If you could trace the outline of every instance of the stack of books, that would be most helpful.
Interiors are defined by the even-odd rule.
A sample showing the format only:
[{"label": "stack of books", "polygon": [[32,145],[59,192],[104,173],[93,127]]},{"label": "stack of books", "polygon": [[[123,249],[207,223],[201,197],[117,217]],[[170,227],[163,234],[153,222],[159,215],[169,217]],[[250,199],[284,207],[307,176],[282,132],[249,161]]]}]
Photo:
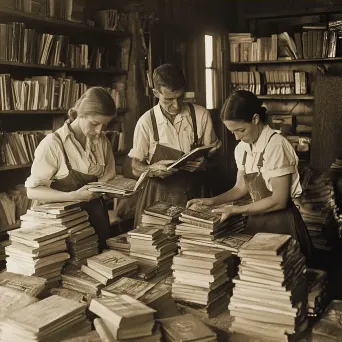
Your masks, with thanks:
[{"label": "stack of books", "polygon": [[32,276],[27,276],[13,273],[5,271],[5,272],[0,273],[0,286],[8,288],[12,288],[18,291],[26,293],[31,296],[36,297],[40,295],[45,288],[46,284],[46,279],[38,277]]},{"label": "stack of books", "polygon": [[96,331],[97,330],[94,330],[84,335],[69,339],[65,340],[62,341],[64,342],[103,342],[102,340]]},{"label": "stack of books", "polygon": [[217,342],[217,337],[215,332],[214,332],[206,325],[200,320],[189,314],[172,317],[159,320],[166,340],[172,342],[182,341],[187,342],[193,341],[204,342]]},{"label": "stack of books", "polygon": [[81,266],[81,271],[100,282],[102,284],[106,286],[114,282],[123,276],[131,276],[136,274],[138,269],[138,262],[126,255],[120,252],[112,250],[108,250],[100,254],[87,259],[87,264]]},{"label": "stack of books", "polygon": [[260,339],[272,339],[278,341],[288,341],[290,335],[298,334],[306,328],[307,324],[307,284],[305,276],[305,258],[300,252],[297,242],[288,235],[265,233],[258,233],[249,241],[244,244],[238,254],[241,260],[239,268],[239,276],[233,280],[235,284],[234,292],[229,305],[230,314],[234,317],[230,330],[251,336]]},{"label": "stack of books", "polygon": [[202,204],[195,203],[187,209],[181,213],[179,219],[181,223],[177,225],[176,234],[182,236],[182,238],[210,243],[224,234],[226,238],[227,234],[240,233],[244,230],[246,220],[243,216],[239,215],[231,217],[220,223],[221,214],[211,212],[213,208]]},{"label": "stack of books", "polygon": [[142,215],[141,222],[141,226],[154,226],[163,229],[168,235],[170,240],[174,241],[178,241],[178,236],[175,235],[176,227],[180,214],[186,209],[181,206],[176,206],[169,203],[161,201],[157,201],[150,206],[145,209]]},{"label": "stack of books", "polygon": [[27,275],[33,275],[47,279],[46,287],[53,287],[58,286],[62,269],[67,259],[69,259],[69,255],[66,250],[66,244],[65,240],[68,236],[67,228],[63,227],[36,224],[35,226],[33,221],[30,227],[23,227],[8,232],[10,236],[11,245],[6,247],[7,261],[7,271]]},{"label": "stack of books", "polygon": [[305,275],[307,279],[308,285],[308,316],[315,317],[319,317],[323,313],[327,306],[330,300],[328,293],[328,285],[327,272],[322,270],[307,268]]},{"label": "stack of books", "polygon": [[227,265],[232,254],[228,251],[212,248],[199,247],[182,243],[182,237],[180,241],[181,249],[181,253],[174,258],[172,267],[174,280],[172,287],[172,295],[175,300],[197,307],[209,318],[214,317],[226,310],[228,305],[233,285],[231,279],[229,279],[227,271]]},{"label": "stack of books", "polygon": [[92,299],[89,308],[89,310],[98,316],[94,321],[95,328],[102,341],[109,341],[122,340],[136,342],[143,340],[144,341],[160,341],[161,337],[160,330],[158,326],[155,327],[154,315],[155,311],[132,297],[125,295],[113,295],[109,298],[104,298]]},{"label": "stack of books", "polygon": [[118,251],[124,254],[129,255],[130,249],[130,245],[128,241],[128,234],[126,233],[122,234],[121,234],[115,237],[110,238],[106,240],[108,248],[111,249]]},{"label": "stack of books", "polygon": [[94,297],[98,296],[100,294],[100,290],[105,286],[102,283],[92,277],[89,276],[83,272],[79,269],[70,265],[71,266],[67,266],[65,270],[64,269],[61,276],[62,278],[62,288],[70,290],[74,290],[80,293]]},{"label": "stack of books", "polygon": [[155,271],[155,274],[167,274],[171,272],[172,259],[177,253],[177,244],[168,239],[168,235],[163,232],[163,229],[152,227],[141,227],[129,232],[128,231],[130,247],[130,256],[133,257],[139,261],[139,266],[144,269],[143,274],[148,273],[149,265],[151,270]]},{"label": "stack of books", "polygon": [[51,288],[49,291],[49,295],[55,295],[78,302],[79,303],[83,303],[87,304],[90,303],[92,297],[90,295],[79,292],[78,291],[64,288],[60,287],[62,288]]},{"label": "stack of books", "polygon": [[312,243],[315,248],[322,251],[327,251],[331,250],[331,246],[329,240],[334,240],[337,238],[336,225],[334,218],[334,210],[336,205],[334,198],[334,191],[332,183],[322,175],[317,177],[311,177],[300,198],[296,200],[296,204],[299,208],[302,217],[305,223],[312,240]]},{"label": "stack of books", "polygon": [[3,341],[18,341],[23,340],[23,335],[25,341],[58,341],[87,333],[91,331],[91,324],[86,319],[86,305],[57,296],[52,296],[45,299],[9,313],[2,322],[2,335],[1,337]]},{"label": "stack of books", "polygon": [[79,203],[61,202],[63,203],[51,203],[33,207],[28,210],[26,214],[21,216],[22,223],[21,227],[31,227],[35,225],[50,226],[64,228],[68,233],[67,243],[68,251],[71,257],[68,261],[74,265],[79,266],[84,263],[88,257],[98,254],[98,238],[94,230],[90,225],[87,212],[81,209]]}]

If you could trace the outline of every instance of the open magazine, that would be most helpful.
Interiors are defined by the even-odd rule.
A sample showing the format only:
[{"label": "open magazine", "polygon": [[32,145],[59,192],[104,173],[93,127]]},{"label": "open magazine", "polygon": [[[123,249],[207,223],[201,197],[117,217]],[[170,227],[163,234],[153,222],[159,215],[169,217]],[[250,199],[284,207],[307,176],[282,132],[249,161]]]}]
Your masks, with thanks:
[{"label": "open magazine", "polygon": [[116,195],[119,197],[128,197],[134,195],[140,188],[140,187],[146,178],[150,170],[148,170],[141,174],[138,180],[122,177],[117,177],[113,180],[109,182],[91,182],[87,184],[93,186],[87,189],[90,191],[102,193],[110,193]]},{"label": "open magazine", "polygon": [[173,163],[167,167],[167,170],[170,170],[174,168],[179,168],[183,166],[188,162],[193,161],[198,158],[207,156],[209,151],[214,147],[215,147],[215,144],[210,144],[212,145],[198,147],[185,154]]}]

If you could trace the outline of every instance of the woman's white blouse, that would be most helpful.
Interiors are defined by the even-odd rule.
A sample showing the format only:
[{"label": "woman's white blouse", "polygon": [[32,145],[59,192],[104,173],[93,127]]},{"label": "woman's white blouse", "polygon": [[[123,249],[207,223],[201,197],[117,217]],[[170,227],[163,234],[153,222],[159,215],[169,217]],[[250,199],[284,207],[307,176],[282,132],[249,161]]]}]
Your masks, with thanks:
[{"label": "woman's white blouse", "polygon": [[[271,136],[275,131],[266,125],[260,135],[256,143],[251,145],[241,141],[235,149],[235,158],[238,169],[243,171],[247,174],[259,171],[257,164],[261,153],[264,151],[263,164],[260,171],[268,189],[272,192],[272,188],[270,179],[272,178],[291,174],[292,183],[291,184],[291,197],[296,198],[300,196],[302,191],[298,170],[298,158],[293,148],[286,138],[279,134],[275,134],[270,140]],[[247,152],[247,156],[245,166],[242,165],[245,150]]]},{"label": "woman's white blouse", "polygon": [[[105,182],[115,178],[116,174],[115,167],[115,162],[111,144],[104,133],[100,133],[99,137],[91,142],[87,141],[85,150],[77,140],[67,124],[65,124],[56,131],[60,136],[69,159],[70,164],[73,170],[90,175],[95,175],[99,180]],[[31,174],[25,182],[25,187],[50,186],[53,179],[61,179],[67,176],[69,171],[66,164],[62,146],[60,140],[52,133],[46,136],[40,143],[35,152],[35,158],[31,170]]]}]

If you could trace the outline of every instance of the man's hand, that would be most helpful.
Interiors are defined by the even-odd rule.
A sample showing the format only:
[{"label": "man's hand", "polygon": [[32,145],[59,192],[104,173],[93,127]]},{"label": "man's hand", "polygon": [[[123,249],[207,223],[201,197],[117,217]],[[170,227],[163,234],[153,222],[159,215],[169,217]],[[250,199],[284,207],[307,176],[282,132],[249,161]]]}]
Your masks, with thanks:
[{"label": "man's hand", "polygon": [[164,178],[169,176],[177,172],[177,169],[173,169],[167,170],[167,166],[172,164],[173,162],[174,164],[174,160],[162,160],[149,166],[149,169],[150,171],[148,175],[150,176],[148,177],[155,177]]},{"label": "man's hand", "polygon": [[187,162],[187,164],[179,168],[182,170],[185,170],[191,172],[197,172],[205,169],[208,163],[207,159],[203,157],[200,157],[192,161]]}]

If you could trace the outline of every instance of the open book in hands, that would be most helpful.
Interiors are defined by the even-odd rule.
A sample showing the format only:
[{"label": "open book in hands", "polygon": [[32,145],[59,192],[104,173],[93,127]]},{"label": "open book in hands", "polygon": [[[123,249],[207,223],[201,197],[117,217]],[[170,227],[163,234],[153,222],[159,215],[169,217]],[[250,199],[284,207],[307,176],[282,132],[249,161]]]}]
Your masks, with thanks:
[{"label": "open book in hands", "polygon": [[209,151],[215,147],[216,143],[206,146],[201,146],[196,148],[185,154],[176,161],[170,165],[168,166],[167,170],[184,167],[185,170],[189,171],[193,171],[198,168],[198,166],[202,161],[198,160],[198,158],[205,157],[208,155]]},{"label": "open book in hands", "polygon": [[87,184],[93,186],[87,190],[89,191],[103,193],[109,193],[117,196],[114,197],[128,197],[134,195],[140,188],[142,184],[147,177],[149,170],[142,173],[138,180],[122,177],[117,177],[113,180],[109,182],[91,182]]}]

